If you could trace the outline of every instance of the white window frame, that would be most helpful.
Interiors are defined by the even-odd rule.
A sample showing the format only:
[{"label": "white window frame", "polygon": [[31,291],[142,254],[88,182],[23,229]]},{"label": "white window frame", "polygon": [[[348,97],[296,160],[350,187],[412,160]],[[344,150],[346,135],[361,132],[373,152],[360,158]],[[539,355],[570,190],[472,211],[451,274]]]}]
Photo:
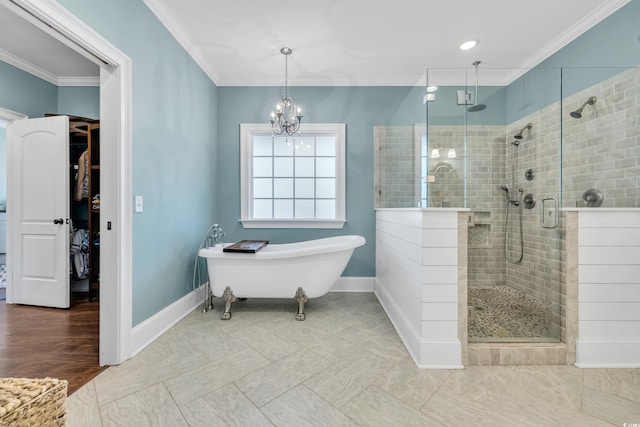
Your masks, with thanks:
[{"label": "white window frame", "polygon": [[343,228],[346,218],[346,175],[345,158],[346,154],[345,147],[345,124],[341,123],[315,124],[303,124],[299,138],[304,138],[305,133],[316,135],[323,134],[336,135],[336,219],[254,219],[252,215],[253,209],[252,203],[253,199],[252,189],[253,177],[253,136],[272,135],[271,125],[267,123],[247,123],[240,125],[240,133],[241,211],[241,216],[240,220],[244,228],[319,228],[336,229]]}]

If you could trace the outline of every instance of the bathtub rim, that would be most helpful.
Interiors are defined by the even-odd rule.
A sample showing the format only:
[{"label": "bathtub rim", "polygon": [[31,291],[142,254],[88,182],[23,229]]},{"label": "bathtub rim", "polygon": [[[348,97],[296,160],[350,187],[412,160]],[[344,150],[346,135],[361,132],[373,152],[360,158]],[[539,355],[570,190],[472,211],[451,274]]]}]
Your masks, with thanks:
[{"label": "bathtub rim", "polygon": [[[314,254],[320,254],[353,250],[367,243],[365,237],[358,235],[344,235],[287,243],[269,244],[256,253],[243,253],[223,252],[223,245],[213,247],[200,249],[198,255],[203,258],[226,259],[235,259],[253,260],[270,259],[291,258],[316,255]],[[225,242],[224,246],[234,244]]]}]

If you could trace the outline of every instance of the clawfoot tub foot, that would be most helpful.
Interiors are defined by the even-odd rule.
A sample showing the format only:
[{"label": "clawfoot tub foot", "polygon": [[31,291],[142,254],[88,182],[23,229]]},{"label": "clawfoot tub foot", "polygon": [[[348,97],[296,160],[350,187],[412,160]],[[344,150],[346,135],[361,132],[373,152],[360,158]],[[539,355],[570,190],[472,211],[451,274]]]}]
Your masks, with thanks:
[{"label": "clawfoot tub foot", "polygon": [[294,298],[298,304],[298,312],[296,315],[296,320],[300,321],[304,321],[305,319],[304,308],[304,304],[309,301],[309,299],[306,295],[302,287],[299,287]]},{"label": "clawfoot tub foot", "polygon": [[229,286],[227,286],[223,294],[222,298],[224,299],[225,303],[225,309],[221,316],[221,320],[229,320],[231,317],[230,309],[233,302],[237,300],[233,292]]}]

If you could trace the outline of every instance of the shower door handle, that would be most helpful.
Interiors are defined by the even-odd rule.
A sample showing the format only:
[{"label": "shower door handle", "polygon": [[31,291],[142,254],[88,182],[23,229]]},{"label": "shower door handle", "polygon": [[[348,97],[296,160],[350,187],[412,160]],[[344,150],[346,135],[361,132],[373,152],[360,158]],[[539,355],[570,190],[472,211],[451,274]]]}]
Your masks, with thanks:
[{"label": "shower door handle", "polygon": [[[559,203],[557,198],[553,197],[547,197],[541,200],[541,214],[540,225],[544,228],[550,229],[554,229],[558,227],[559,213]],[[548,205],[550,201],[554,201],[554,207],[548,209]],[[547,220],[547,216],[552,217],[551,225]]]}]

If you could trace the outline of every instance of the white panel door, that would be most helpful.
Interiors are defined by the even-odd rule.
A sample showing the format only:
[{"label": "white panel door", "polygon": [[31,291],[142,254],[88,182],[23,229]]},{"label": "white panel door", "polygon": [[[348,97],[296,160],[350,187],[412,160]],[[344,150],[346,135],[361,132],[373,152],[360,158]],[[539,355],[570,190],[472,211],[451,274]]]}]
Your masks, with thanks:
[{"label": "white panel door", "polygon": [[47,117],[47,118],[15,120],[7,128],[7,158],[8,162],[7,191],[7,212],[10,237],[8,250],[10,279],[7,284],[8,303],[66,308],[70,306],[69,247],[69,205],[70,197],[68,116]]}]

